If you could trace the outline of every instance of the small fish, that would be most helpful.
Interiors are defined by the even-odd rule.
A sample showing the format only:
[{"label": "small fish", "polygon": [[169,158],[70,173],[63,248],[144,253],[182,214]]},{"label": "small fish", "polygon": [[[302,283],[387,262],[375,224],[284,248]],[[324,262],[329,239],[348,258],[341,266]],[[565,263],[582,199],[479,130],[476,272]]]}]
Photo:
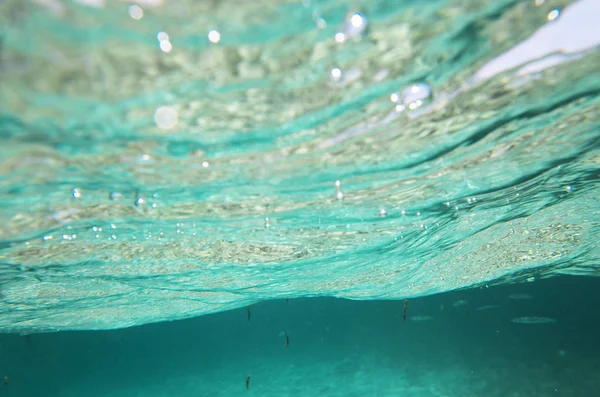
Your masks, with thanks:
[{"label": "small fish", "polygon": [[424,315],[425,316],[411,316],[410,319],[411,321],[420,322],[426,321],[430,321],[434,319],[432,316],[428,316]]},{"label": "small fish", "polygon": [[283,330],[285,337],[286,341],[283,347],[286,348],[289,346],[289,338],[288,334],[286,330]]},{"label": "small fish", "polygon": [[245,384],[247,391],[249,388],[249,384],[251,376],[247,376]]},{"label": "small fish", "polygon": [[455,307],[459,307],[468,305],[468,301],[464,300],[458,300],[453,303],[454,308]]},{"label": "small fish", "polygon": [[250,307],[247,307],[247,319],[249,323],[251,319],[251,314]]},{"label": "small fish", "polygon": [[546,317],[541,317],[533,316],[529,317],[525,316],[527,317],[521,317],[513,318],[512,321],[513,323],[524,324],[547,324],[556,322],[556,320],[552,318]]},{"label": "small fish", "polygon": [[520,300],[532,299],[532,297],[531,295],[523,294],[510,294],[508,297],[509,299]]},{"label": "small fish", "polygon": [[5,376],[3,379],[4,385],[8,385],[8,376]]},{"label": "small fish", "polygon": [[486,305],[478,307],[474,310],[479,311],[483,311],[493,309],[499,307],[499,305]]},{"label": "small fish", "polygon": [[404,301],[403,318],[404,322],[406,322],[407,318],[407,311],[408,301],[406,300]]}]

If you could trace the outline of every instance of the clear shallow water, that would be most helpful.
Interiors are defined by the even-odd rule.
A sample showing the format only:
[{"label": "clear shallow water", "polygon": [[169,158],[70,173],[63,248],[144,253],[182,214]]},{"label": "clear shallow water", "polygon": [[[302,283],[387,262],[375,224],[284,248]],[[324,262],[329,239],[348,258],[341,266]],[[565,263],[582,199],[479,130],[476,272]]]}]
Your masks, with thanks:
[{"label": "clear shallow water", "polygon": [[[242,8],[231,2],[182,2],[146,8],[142,18],[120,1],[98,8],[57,2],[51,7],[11,0],[2,4],[2,105],[0,161],[0,272],[0,330],[7,332],[110,329],[219,312],[273,299],[313,297],[339,297],[362,300],[411,298],[471,287],[538,280],[555,274],[598,274],[599,73],[598,36],[591,19],[598,6],[589,0],[575,3],[429,1],[415,6],[408,2],[255,2]],[[356,5],[367,19],[366,31],[345,27],[344,17]],[[219,43],[209,41],[210,28],[219,30]]]},{"label": "clear shallow water", "polygon": [[[599,395],[600,344],[596,342],[600,329],[597,313],[599,278],[563,277],[538,282],[453,292],[410,300],[407,309],[407,321],[403,322],[403,303],[399,301],[355,301],[327,298],[299,299],[263,302],[252,306],[250,322],[245,308],[174,322],[166,322],[110,331],[61,332],[23,336],[12,334],[0,334],[0,376],[8,376],[8,385],[0,385],[1,396],[253,396],[394,396],[423,397],[446,396],[559,396],[582,397]],[[511,319],[534,316],[552,318],[555,322],[536,324],[513,323]],[[283,348],[285,341],[280,332],[285,329],[289,337],[289,347]],[[529,295],[528,299],[515,300],[509,297],[513,294]],[[244,386],[248,375],[250,379],[248,391]]]}]

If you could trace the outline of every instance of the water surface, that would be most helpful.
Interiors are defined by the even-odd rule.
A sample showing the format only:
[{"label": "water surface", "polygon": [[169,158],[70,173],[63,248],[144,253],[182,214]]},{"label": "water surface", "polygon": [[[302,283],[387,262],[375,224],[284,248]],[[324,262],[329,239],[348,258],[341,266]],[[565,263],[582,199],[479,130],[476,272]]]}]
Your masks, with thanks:
[{"label": "water surface", "polygon": [[336,297],[364,300],[397,300],[480,286],[531,281],[559,274],[598,275],[599,201],[599,40],[591,15],[600,15],[595,1],[428,1],[424,2],[258,1],[240,6],[238,2],[147,2],[135,7],[119,1],[93,7],[76,2],[7,0],[0,7],[2,21],[0,187],[0,329],[5,332],[112,329],[220,312],[274,299]]}]

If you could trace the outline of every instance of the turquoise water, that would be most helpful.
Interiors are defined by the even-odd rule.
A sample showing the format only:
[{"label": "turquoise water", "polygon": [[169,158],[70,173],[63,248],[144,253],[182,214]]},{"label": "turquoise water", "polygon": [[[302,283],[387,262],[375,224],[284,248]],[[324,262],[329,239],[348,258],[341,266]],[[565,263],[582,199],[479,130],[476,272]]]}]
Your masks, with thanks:
[{"label": "turquoise water", "polygon": [[[321,298],[269,301],[252,306],[250,322],[245,308],[174,322],[165,322],[117,330],[46,333],[23,336],[15,334],[0,335],[0,371],[10,379],[0,390],[2,396],[313,396],[395,396],[422,397],[445,396],[596,396],[600,390],[598,334],[600,330],[597,313],[599,284],[597,278],[572,278],[561,277],[534,283],[455,292],[410,300],[407,309],[407,321],[403,323],[403,303],[398,301],[353,301],[329,298]],[[512,317],[550,316],[555,322],[536,324],[513,323]],[[289,346],[285,347],[284,328],[288,332]],[[250,375],[249,388],[244,385]]]},{"label": "turquoise water", "polygon": [[[597,1],[300,1],[212,2],[30,1],[6,0],[0,4],[0,320],[3,367],[11,369],[8,384],[0,392],[40,395],[35,377],[46,379],[47,395],[161,395],[234,395],[245,392],[244,377],[251,374],[251,391],[263,395],[394,395],[401,391],[415,396],[462,395],[544,396],[564,358],[583,375],[599,366],[582,346],[594,344],[581,290],[595,283],[599,268],[600,92],[598,6]],[[400,363],[394,358],[404,350],[402,340],[384,343],[403,326],[403,301],[408,302],[409,348]],[[599,385],[582,380],[576,389],[565,379],[554,379],[564,395],[590,395]],[[531,374],[514,362],[538,365],[546,353],[558,357],[556,366]],[[562,347],[539,334],[577,336],[582,345]],[[474,381],[464,372],[480,361],[488,372]],[[492,341],[499,323],[508,330],[500,345],[515,347],[506,351]],[[492,295],[477,295],[479,290],[506,291],[500,303],[487,303]],[[506,385],[518,371],[532,381]],[[282,329],[289,330],[290,347],[281,349]],[[464,366],[452,367],[465,350],[471,352]],[[478,306],[498,305],[475,316]],[[327,336],[325,328],[338,329],[335,339]],[[468,345],[481,337],[480,350]],[[245,315],[251,305],[251,329]],[[112,368],[116,355],[124,364]],[[294,366],[284,371],[280,359]],[[466,312],[469,321],[455,322]]]}]

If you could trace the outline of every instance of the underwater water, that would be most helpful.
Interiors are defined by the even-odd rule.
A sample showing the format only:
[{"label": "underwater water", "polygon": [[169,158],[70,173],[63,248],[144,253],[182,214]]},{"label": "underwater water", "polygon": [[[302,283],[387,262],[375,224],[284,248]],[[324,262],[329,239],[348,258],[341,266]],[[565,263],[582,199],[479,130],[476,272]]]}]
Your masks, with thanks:
[{"label": "underwater water", "polygon": [[164,322],[117,330],[46,333],[28,335],[0,334],[0,375],[8,377],[8,384],[0,387],[0,396],[266,396],[380,396],[432,397],[475,396],[508,397],[563,396],[583,397],[600,395],[600,323],[597,310],[600,299],[600,279],[562,276],[539,282],[451,292],[410,300],[407,307],[407,320],[403,320],[403,301],[356,301],[331,298],[304,298],[263,302],[250,307],[250,316],[245,308],[174,322]]},{"label": "underwater water", "polygon": [[600,3],[595,0],[458,0],[396,1],[304,0],[214,1],[4,0],[0,6],[0,371],[7,374],[0,395],[234,395],[252,392],[260,395],[427,396],[591,396],[599,393],[597,294],[600,270],[600,28]]}]

